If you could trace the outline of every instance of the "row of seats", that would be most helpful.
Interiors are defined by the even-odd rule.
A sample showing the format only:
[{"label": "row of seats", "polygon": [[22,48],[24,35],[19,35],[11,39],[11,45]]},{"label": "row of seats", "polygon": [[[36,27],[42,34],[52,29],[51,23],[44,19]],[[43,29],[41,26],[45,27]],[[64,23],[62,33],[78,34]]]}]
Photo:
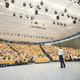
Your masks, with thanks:
[{"label": "row of seats", "polygon": [[[50,60],[43,52],[40,47],[39,45],[34,45],[22,44],[10,43],[0,42],[0,64],[13,64],[17,63],[15,64],[20,63],[25,63],[32,62],[36,63],[45,62],[49,62]],[[63,51],[64,51],[64,55],[63,56],[65,60],[75,60],[73,59],[77,60],[80,59],[80,49],[75,49],[66,47],[62,47]],[[54,47],[56,46],[46,45],[42,45],[42,47],[46,52],[49,56],[50,54],[50,56],[53,60],[54,61],[59,61],[59,56],[58,58],[59,53],[58,55],[58,49],[57,51]],[[59,48],[58,46],[57,48]]]},{"label": "row of seats", "polygon": [[[65,60],[74,60],[74,59],[78,60],[80,57],[80,49],[75,49],[66,47],[62,47],[63,52],[64,50],[64,55],[63,56]],[[58,55],[59,57],[58,50],[55,49],[55,46],[48,45],[44,45],[42,46],[43,48],[46,52],[48,54],[54,59],[52,60],[58,61],[59,59]],[[58,46],[57,48],[59,48]]]},{"label": "row of seats", "polygon": [[29,61],[37,63],[40,62],[49,62],[51,60],[41,51],[43,50],[41,50],[39,45],[30,45],[16,44],[12,44],[10,43],[9,45],[18,52],[20,53],[20,56],[24,57],[22,58],[27,58]]}]

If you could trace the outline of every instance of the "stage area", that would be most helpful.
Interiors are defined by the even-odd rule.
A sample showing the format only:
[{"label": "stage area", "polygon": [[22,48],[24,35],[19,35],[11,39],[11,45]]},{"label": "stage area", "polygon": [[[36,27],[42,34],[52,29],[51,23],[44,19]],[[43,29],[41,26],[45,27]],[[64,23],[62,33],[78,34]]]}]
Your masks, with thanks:
[{"label": "stage area", "polygon": [[50,62],[52,63],[37,64],[31,64],[27,65],[15,66],[9,67],[11,66],[8,67],[0,68],[0,80],[80,80],[80,62],[66,62],[66,68],[59,68],[60,66],[59,62]]}]

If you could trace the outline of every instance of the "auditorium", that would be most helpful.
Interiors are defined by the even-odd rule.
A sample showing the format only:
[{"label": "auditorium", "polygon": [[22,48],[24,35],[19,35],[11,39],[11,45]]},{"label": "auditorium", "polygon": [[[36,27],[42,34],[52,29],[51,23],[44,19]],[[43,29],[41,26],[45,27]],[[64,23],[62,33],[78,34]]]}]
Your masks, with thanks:
[{"label": "auditorium", "polygon": [[0,80],[80,80],[80,0],[0,0]]}]

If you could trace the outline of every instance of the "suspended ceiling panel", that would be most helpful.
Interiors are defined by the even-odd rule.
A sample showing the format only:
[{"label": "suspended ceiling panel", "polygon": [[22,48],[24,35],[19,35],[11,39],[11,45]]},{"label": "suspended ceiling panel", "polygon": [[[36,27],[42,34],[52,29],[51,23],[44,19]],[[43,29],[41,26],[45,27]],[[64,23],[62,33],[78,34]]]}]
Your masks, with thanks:
[{"label": "suspended ceiling panel", "polygon": [[80,1],[78,0],[0,0],[0,39],[8,40],[13,41],[17,41],[34,42],[45,42],[58,40],[64,38],[65,38],[72,35],[77,33],[80,32]]}]

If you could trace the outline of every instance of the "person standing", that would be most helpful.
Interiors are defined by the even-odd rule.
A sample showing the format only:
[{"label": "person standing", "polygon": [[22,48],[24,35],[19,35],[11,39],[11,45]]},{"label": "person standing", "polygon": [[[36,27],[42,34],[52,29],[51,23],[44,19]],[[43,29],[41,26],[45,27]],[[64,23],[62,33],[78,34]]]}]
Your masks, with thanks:
[{"label": "person standing", "polygon": [[63,51],[60,46],[60,49],[59,49],[55,47],[55,50],[56,48],[59,52],[59,59],[61,67],[60,68],[66,67],[65,64],[64,60],[63,59]]}]

